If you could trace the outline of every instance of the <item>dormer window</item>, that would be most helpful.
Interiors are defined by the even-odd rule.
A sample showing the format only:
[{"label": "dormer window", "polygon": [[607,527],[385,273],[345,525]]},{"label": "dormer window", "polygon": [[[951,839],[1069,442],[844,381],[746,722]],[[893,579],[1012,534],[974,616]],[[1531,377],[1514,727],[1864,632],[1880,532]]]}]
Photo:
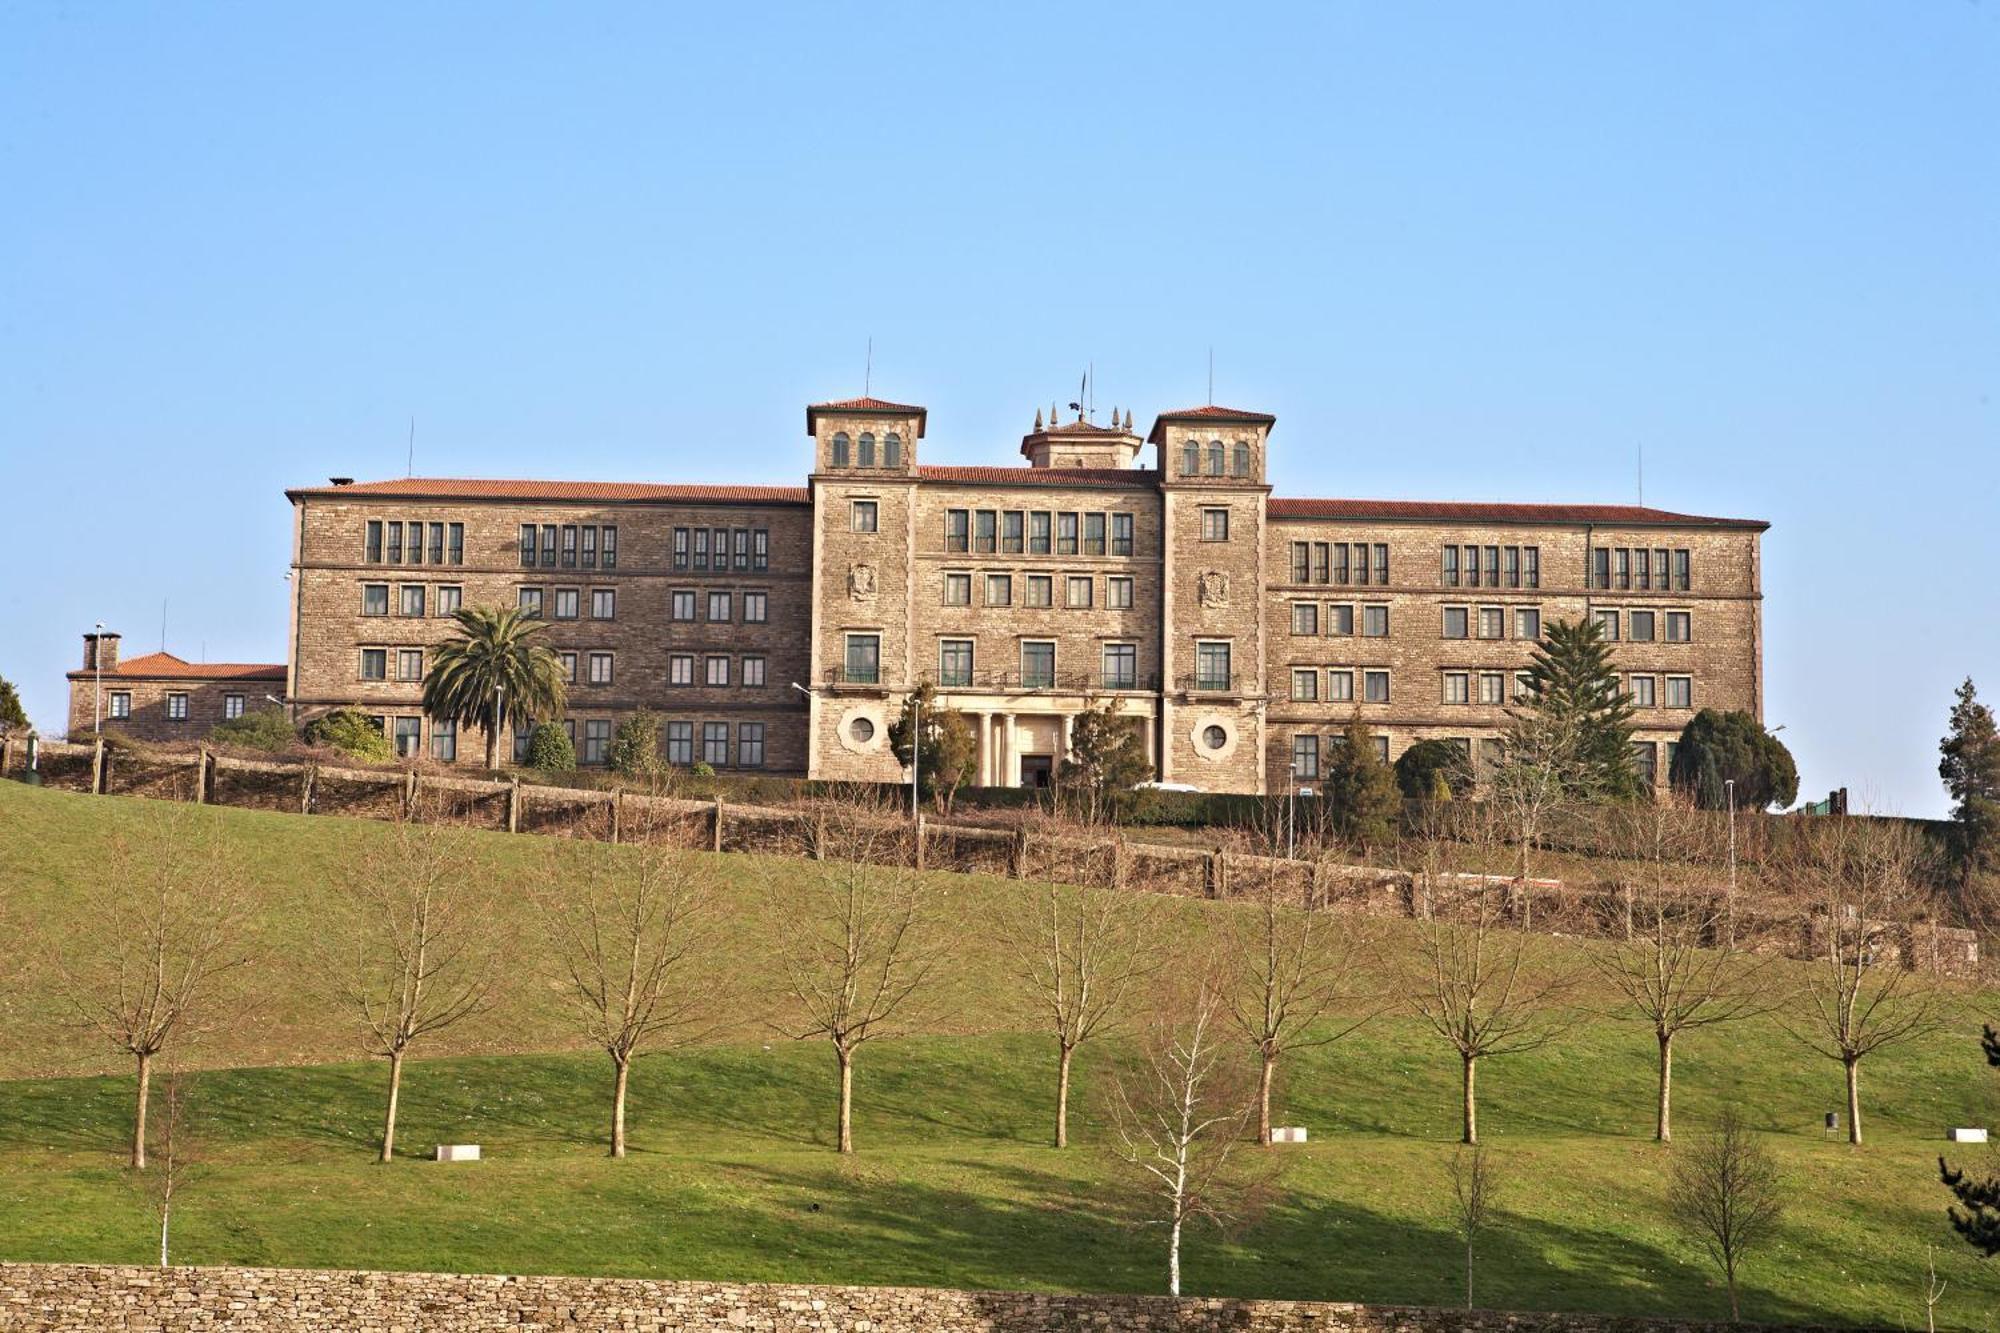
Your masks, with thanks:
[{"label": "dormer window", "polygon": [[1221,440],[1212,440],[1208,448],[1208,474],[1212,476],[1220,476],[1224,473],[1225,459],[1225,448]]},{"label": "dormer window", "polygon": [[836,468],[847,468],[850,464],[850,438],[845,432],[836,432],[832,439],[832,453],[831,458],[832,466]]},{"label": "dormer window", "polygon": [[872,433],[864,432],[858,437],[858,466],[864,468],[871,468],[875,466],[875,438]]},{"label": "dormer window", "polygon": [[884,435],[883,446],[883,464],[885,468],[896,469],[901,468],[901,442],[899,434],[895,432],[889,432]]},{"label": "dormer window", "polygon": [[1184,475],[1198,475],[1200,471],[1200,447],[1199,442],[1190,438],[1184,445],[1182,463],[1182,471]]},{"label": "dormer window", "polygon": [[1249,477],[1251,470],[1251,450],[1248,444],[1239,442],[1234,446],[1233,463],[1233,472],[1236,477]]}]

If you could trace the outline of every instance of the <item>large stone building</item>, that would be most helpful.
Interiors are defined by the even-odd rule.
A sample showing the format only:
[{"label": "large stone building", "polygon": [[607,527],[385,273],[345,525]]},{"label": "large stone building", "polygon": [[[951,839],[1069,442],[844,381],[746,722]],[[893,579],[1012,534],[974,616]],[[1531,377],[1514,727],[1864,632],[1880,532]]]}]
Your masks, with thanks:
[{"label": "large stone building", "polygon": [[814,464],[804,487],[415,479],[294,489],[294,571],[286,698],[296,718],[347,705],[378,716],[402,753],[476,763],[484,743],[420,716],[420,678],[459,605],[527,605],[547,619],[571,680],[568,724],[584,762],[602,762],[617,721],[643,706],[662,714],[669,761],[840,779],[896,780],[886,727],[909,689],[927,680],[975,725],[982,783],[1039,784],[1061,758],[1074,716],[1103,702],[1141,722],[1161,780],[1215,791],[1276,791],[1293,768],[1309,781],[1349,716],[1358,709],[1391,757],[1421,738],[1447,738],[1488,760],[1542,624],[1586,615],[1603,620],[1634,699],[1641,767],[1663,768],[1669,746],[1697,707],[1763,710],[1759,538],[1767,524],[1626,507],[1275,498],[1265,478],[1272,416],[1211,406],[1160,415],[1143,440],[1124,419],[1043,421],[1020,443],[1026,466],[925,466],[926,409],[866,397],[807,408]]}]

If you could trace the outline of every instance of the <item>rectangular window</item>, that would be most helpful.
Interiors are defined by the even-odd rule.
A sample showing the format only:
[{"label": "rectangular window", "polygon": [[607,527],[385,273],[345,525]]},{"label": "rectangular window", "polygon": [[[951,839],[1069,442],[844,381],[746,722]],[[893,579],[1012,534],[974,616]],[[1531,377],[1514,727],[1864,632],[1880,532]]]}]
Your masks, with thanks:
[{"label": "rectangular window", "polygon": [[1009,511],[1003,514],[1002,549],[1003,553],[1018,554],[1025,550],[1025,516],[1023,511]]},{"label": "rectangular window", "polygon": [[581,531],[581,553],[583,568],[595,568],[597,552],[597,528],[586,525]]},{"label": "rectangular window", "polygon": [[1389,607],[1385,605],[1371,605],[1363,608],[1363,622],[1362,633],[1364,637],[1387,637],[1389,633]]},{"label": "rectangular window", "polygon": [[1231,668],[1231,644],[1226,641],[1198,641],[1196,647],[1196,670],[1195,689],[1207,691],[1227,691],[1233,687],[1233,674]]},{"label": "rectangular window", "polygon": [[578,682],[579,656],[577,652],[569,650],[564,650],[557,653],[563,677],[566,683],[574,685]]},{"label": "rectangular window", "polygon": [[1540,613],[1538,608],[1528,608],[1524,607],[1515,609],[1515,638],[1525,640],[1538,640],[1540,636]]},{"label": "rectangular window", "polygon": [[1026,597],[1025,604],[1030,607],[1047,608],[1052,605],[1052,592],[1053,580],[1052,576],[1031,574],[1026,577]]},{"label": "rectangular window", "polygon": [[399,614],[408,617],[421,617],[425,614],[426,590],[423,585],[399,585]]},{"label": "rectangular window", "polygon": [[1310,579],[1311,544],[1306,542],[1294,542],[1290,544],[1291,560],[1291,581],[1298,584],[1307,583]]},{"label": "rectangular window", "polygon": [[234,719],[243,716],[245,703],[245,696],[241,694],[225,694],[224,699],[223,715],[225,719]]},{"label": "rectangular window", "polygon": [[713,768],[727,767],[729,760],[729,725],[725,722],[703,722],[702,727],[702,760]]},{"label": "rectangular window", "polygon": [[578,552],[578,528],[573,525],[563,525],[561,532],[561,566],[565,568],[573,568],[577,566]]},{"label": "rectangular window", "polygon": [[696,593],[692,590],[676,590],[671,593],[670,606],[670,617],[673,622],[691,622],[695,619]]},{"label": "rectangular window", "polygon": [[1510,546],[1504,549],[1504,564],[1505,586],[1512,588],[1521,587],[1520,547]]},{"label": "rectangular window", "polygon": [[1389,673],[1385,670],[1369,670],[1364,673],[1364,702],[1373,703],[1389,703]]},{"label": "rectangular window", "polygon": [[944,606],[968,606],[971,600],[971,575],[967,573],[947,573],[943,575],[942,593]]},{"label": "rectangular window", "polygon": [[530,618],[540,618],[543,613],[543,590],[539,588],[523,587],[518,590],[518,606],[523,616]]},{"label": "rectangular window", "polygon": [[1068,576],[1066,580],[1066,606],[1071,609],[1089,609],[1093,603],[1094,580],[1089,576]]},{"label": "rectangular window", "polygon": [[880,671],[880,636],[876,634],[849,634],[846,639],[843,679],[848,683],[869,684],[879,683]]},{"label": "rectangular window", "polygon": [[452,523],[447,526],[448,540],[448,562],[454,565],[464,564],[464,525],[460,523]]},{"label": "rectangular window", "polygon": [[1628,688],[1635,708],[1653,708],[1657,706],[1657,679],[1649,675],[1636,675],[1629,678]]},{"label": "rectangular window", "polygon": [[1355,630],[1355,609],[1353,604],[1327,604],[1326,609],[1326,631],[1329,636],[1342,637],[1352,637]]},{"label": "rectangular window", "polygon": [[1020,645],[1022,687],[1027,688],[1048,688],[1054,686],[1056,645],[1052,642],[1044,641],[1026,641]]},{"label": "rectangular window", "polygon": [[1497,640],[1505,637],[1506,617],[1505,609],[1501,607],[1483,607],[1479,609],[1477,635],[1480,639]]},{"label": "rectangular window", "polygon": [[1225,542],[1229,540],[1229,511],[1225,508],[1206,508],[1201,511],[1201,540],[1212,542]]},{"label": "rectangular window", "polygon": [[697,570],[707,570],[709,563],[710,531],[704,527],[693,531],[693,544],[692,567]]},{"label": "rectangular window", "polygon": [[1531,589],[1539,587],[1539,547],[1524,547],[1523,552],[1524,571],[1523,576],[1523,585]]},{"label": "rectangular window", "polygon": [[519,540],[520,564],[525,567],[533,567],[536,562],[536,527],[532,524],[521,524]]},{"label": "rectangular window", "polygon": [[669,684],[675,686],[689,686],[693,685],[695,659],[693,654],[670,654],[669,663]]},{"label": "rectangular window", "polygon": [[1106,643],[1102,651],[1102,687],[1109,689],[1137,689],[1136,645],[1129,643]]},{"label": "rectangular window", "polygon": [[712,591],[708,594],[706,619],[712,623],[728,623],[734,618],[732,612],[733,594],[727,591]]},{"label": "rectangular window", "polygon": [[1622,590],[1631,588],[1631,552],[1629,548],[1617,548],[1614,553],[1614,563],[1616,587]]},{"label": "rectangular window", "polygon": [[1078,515],[1066,512],[1057,515],[1057,554],[1066,555],[1075,555],[1078,551]]},{"label": "rectangular window", "polygon": [[1446,639],[1466,639],[1469,635],[1469,608],[1448,606],[1443,609],[1443,626],[1442,637]]},{"label": "rectangular window", "polygon": [[438,617],[448,618],[456,614],[462,608],[463,588],[456,585],[446,585],[436,588],[435,613]]},{"label": "rectangular window", "polygon": [[1371,583],[1368,550],[1367,545],[1356,543],[1351,546],[1355,568],[1355,580],[1357,584],[1365,585]]},{"label": "rectangular window", "polygon": [[360,679],[367,681],[380,681],[386,679],[387,657],[387,650],[380,648],[364,648],[360,650],[359,671]]},{"label": "rectangular window", "polygon": [[448,720],[433,721],[432,728],[430,752],[433,759],[443,762],[455,762],[457,757],[457,722]]},{"label": "rectangular window", "polygon": [[1101,512],[1092,512],[1084,514],[1084,554],[1090,556],[1103,556],[1106,552],[1106,515]]},{"label": "rectangular window", "polygon": [[423,650],[414,648],[397,649],[396,660],[396,677],[399,681],[408,682],[422,681],[423,675]]},{"label": "rectangular window", "polygon": [[1668,676],[1666,680],[1666,707],[1676,709],[1692,709],[1692,678],[1687,676]]},{"label": "rectangular window", "polygon": [[388,527],[388,563],[402,563],[403,539],[403,526],[401,522],[389,522]]},{"label": "rectangular window", "polygon": [[1373,544],[1374,582],[1378,585],[1385,585],[1389,583],[1389,546],[1385,543]]},{"label": "rectangular window", "polygon": [[1443,586],[1452,587],[1459,586],[1459,548],[1455,545],[1447,545],[1442,548],[1442,569],[1441,578]]},{"label": "rectangular window", "polygon": [[541,566],[546,567],[554,567],[556,563],[556,541],[557,529],[555,525],[543,525],[541,529]]},{"label": "rectangular window", "polygon": [[400,758],[414,758],[419,755],[421,743],[421,719],[416,717],[397,717],[393,724],[393,742],[396,755]]},{"label": "rectangular window", "polygon": [[744,722],[738,724],[738,743],[737,766],[744,768],[761,768],[764,764],[765,724],[758,722]]},{"label": "rectangular window", "polygon": [[1507,702],[1506,695],[1506,675],[1501,672],[1482,672],[1478,679],[1478,701],[1483,705],[1503,705]]},{"label": "rectangular window", "polygon": [[1470,702],[1470,678],[1467,672],[1445,672],[1443,676],[1443,687],[1442,702],[1446,704],[1465,704]]},{"label": "rectangular window", "polygon": [[609,685],[613,683],[613,653],[600,651],[590,653],[588,661],[588,683],[595,686]]},{"label": "rectangular window", "polygon": [[969,551],[970,511],[963,509],[949,509],[946,514],[946,551],[954,553],[964,553]]},{"label": "rectangular window", "polygon": [[1657,784],[1657,746],[1651,741],[1636,741],[1631,744],[1635,766],[1643,782],[1650,788]]},{"label": "rectangular window", "polygon": [[592,589],[591,594],[591,618],[597,620],[610,620],[615,618],[615,589]]},{"label": "rectangular window", "polygon": [[592,719],[584,721],[582,747],[578,757],[581,764],[597,765],[607,762],[609,745],[612,737],[612,726],[608,719]]},{"label": "rectangular window", "polygon": [[732,567],[738,571],[747,571],[750,567],[750,536],[749,529],[733,529],[731,536],[732,550]]},{"label": "rectangular window", "polygon": [[1293,701],[1309,702],[1318,702],[1318,689],[1319,673],[1316,668],[1292,669],[1291,676],[1291,692],[1290,696]]},{"label": "rectangular window", "polygon": [[362,612],[363,616],[386,616],[389,611],[389,589],[387,584],[363,584]]},{"label": "rectangular window", "polygon": [[1134,552],[1134,516],[1129,513],[1112,513],[1111,518],[1111,555],[1116,556],[1131,556]]},{"label": "rectangular window", "polygon": [[[854,500],[851,507],[851,530],[860,533],[874,533],[878,531],[878,502],[873,500]],[[718,561],[722,558],[721,552],[718,552]]]},{"label": "rectangular window", "polygon": [[730,682],[731,659],[727,656],[716,655],[705,658],[705,685],[712,687],[726,687]]},{"label": "rectangular window", "polygon": [[1610,548],[1593,548],[1590,554],[1591,564],[1589,585],[1594,589],[1608,589],[1610,585]]},{"label": "rectangular window", "polygon": [[760,624],[768,622],[768,594],[760,591],[743,593],[743,624]]},{"label": "rectangular window", "polygon": [[994,553],[997,548],[997,512],[992,510],[980,510],[975,512],[974,521],[974,550],[978,553]]},{"label": "rectangular window", "polygon": [[746,656],[741,660],[740,683],[743,688],[763,688],[766,684],[766,659],[761,656]]},{"label": "rectangular window", "polygon": [[1500,582],[1499,557],[1499,547],[1486,545],[1483,549],[1483,579],[1485,587],[1498,587]]},{"label": "rectangular window", "polygon": [[1677,591],[1688,591],[1690,587],[1690,549],[1680,548],[1673,551],[1672,578],[1672,590]]},{"label": "rectangular window", "polygon": [[1330,579],[1322,581],[1345,585],[1351,583],[1350,566],[1350,547],[1343,542],[1332,546],[1330,554],[1332,562],[1330,573]]},{"label": "rectangular window", "polygon": [[1665,613],[1665,641],[1670,642],[1691,642],[1691,613],[1670,611]]},{"label": "rectangular window", "polygon": [[1312,543],[1312,559],[1311,578],[1314,583],[1325,584],[1331,580],[1330,549],[1329,544],[1325,542]]},{"label": "rectangular window", "polygon": [[1296,635],[1319,635],[1319,606],[1314,603],[1293,603],[1291,609],[1291,634]]},{"label": "rectangular window", "polygon": [[1351,702],[1354,698],[1354,673],[1347,669],[1334,669],[1327,672],[1327,701],[1332,702]]},{"label": "rectangular window", "polygon": [[985,580],[985,604],[992,607],[1007,607],[1012,605],[1012,579],[1010,575],[1002,574],[988,574]]},{"label": "rectangular window", "polygon": [[1046,511],[1029,512],[1028,549],[1029,554],[1047,555],[1051,553],[1052,514]]},{"label": "rectangular window", "polygon": [[1651,586],[1651,551],[1647,548],[1638,548],[1635,553],[1635,575],[1636,587],[1641,590],[1649,590]]},{"label": "rectangular window", "polygon": [[532,725],[521,723],[516,725],[513,731],[513,743],[512,750],[513,762],[517,765],[526,765],[532,740],[533,730]]},{"label": "rectangular window", "polygon": [[752,562],[751,567],[754,572],[762,572],[769,569],[769,533],[767,529],[753,529],[752,534]]},{"label": "rectangular window", "polygon": [[938,684],[947,687],[966,687],[972,684],[974,649],[973,641],[965,639],[947,639],[940,642],[939,656]]},{"label": "rectangular window", "polygon": [[572,588],[557,588],[554,592],[553,618],[557,620],[575,620],[579,617],[580,590]]},{"label": "rectangular window", "polygon": [[1635,610],[1629,613],[1629,640],[1636,642],[1652,642],[1655,637],[1655,612]]},{"label": "rectangular window", "polygon": [[685,721],[669,721],[666,727],[666,757],[669,764],[688,768],[693,762],[693,723]]},{"label": "rectangular window", "polygon": [[364,558],[368,563],[381,563],[383,556],[383,523],[379,520],[370,520],[365,525],[365,535]]},{"label": "rectangular window", "polygon": [[1133,608],[1133,579],[1128,576],[1109,576],[1106,581],[1107,593],[1107,608],[1119,610],[1128,610]]},{"label": "rectangular window", "polygon": [[1595,611],[1594,617],[1601,629],[1603,639],[1607,642],[1617,642],[1620,637],[1620,611],[1613,609]]},{"label": "rectangular window", "polygon": [[429,544],[429,559],[432,564],[443,564],[445,555],[444,526],[441,522],[428,524]]},{"label": "rectangular window", "polygon": [[1293,736],[1291,776],[1296,780],[1317,779],[1319,770],[1319,738],[1315,735],[1305,734]]}]

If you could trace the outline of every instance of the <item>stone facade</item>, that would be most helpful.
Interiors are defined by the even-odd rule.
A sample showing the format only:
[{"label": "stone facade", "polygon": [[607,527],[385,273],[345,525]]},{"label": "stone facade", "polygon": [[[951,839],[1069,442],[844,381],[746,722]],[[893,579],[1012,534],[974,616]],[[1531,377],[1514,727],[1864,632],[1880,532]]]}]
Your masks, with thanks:
[{"label": "stone facade", "polygon": [[698,1282],[600,1278],[0,1263],[0,1327],[50,1333],[101,1333],[105,1330],[240,1330],[245,1333],[470,1333],[476,1330],[610,1329],[782,1333],[1097,1333],[1106,1329],[1191,1333],[1697,1333],[1758,1326],[1581,1314],[1475,1311],[1319,1302]]},{"label": "stone facade", "polygon": [[[1038,784],[1062,760],[1075,714],[1105,704],[1140,722],[1161,780],[1214,791],[1269,792],[1312,778],[1330,740],[1357,708],[1395,755],[1419,739],[1450,738],[1478,760],[1505,725],[1504,707],[1532,651],[1536,624],[1614,613],[1646,758],[1664,773],[1669,745],[1698,707],[1762,709],[1760,523],[1621,506],[1410,503],[1272,498],[1265,476],[1273,417],[1211,406],[1161,415],[1143,441],[1115,411],[1110,425],[1037,419],[1021,447],[1027,467],[939,467],[920,462],[927,410],[866,397],[807,409],[813,464],[805,488],[410,480],[297,489],[288,698],[300,718],[341,705],[369,710],[416,755],[474,761],[481,738],[438,736],[417,708],[428,648],[450,632],[451,605],[539,603],[556,626],[550,645],[576,657],[569,719],[586,762],[619,719],[642,705],[660,712],[677,738],[668,758],[835,780],[897,781],[886,732],[909,690],[929,682],[979,733],[982,784]],[[1154,467],[1133,466],[1151,445]]]},{"label": "stone facade", "polygon": [[101,727],[147,741],[198,740],[223,719],[270,706],[270,699],[284,693],[286,674],[283,664],[192,664],[165,652],[122,660],[118,633],[85,634],[82,668],[68,673],[69,699],[67,734],[73,738],[88,738]]}]

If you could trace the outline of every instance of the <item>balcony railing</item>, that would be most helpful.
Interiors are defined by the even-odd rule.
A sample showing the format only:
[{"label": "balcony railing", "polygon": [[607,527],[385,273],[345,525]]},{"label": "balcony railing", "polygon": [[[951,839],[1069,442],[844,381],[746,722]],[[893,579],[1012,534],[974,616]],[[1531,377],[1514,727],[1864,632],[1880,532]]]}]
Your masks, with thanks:
[{"label": "balcony railing", "polygon": [[1235,694],[1242,692],[1241,678],[1232,674],[1205,672],[1197,672],[1179,676],[1176,680],[1176,688],[1182,692]]},{"label": "balcony railing", "polygon": [[[1114,673],[1060,670],[1050,672],[978,669],[967,672],[930,672],[919,674],[918,684],[928,684],[941,691],[1036,692],[1084,694],[1126,692],[1158,692],[1159,676],[1142,673]],[[840,666],[827,673],[828,685],[878,686],[884,683],[880,672],[869,673],[865,679]]]}]

